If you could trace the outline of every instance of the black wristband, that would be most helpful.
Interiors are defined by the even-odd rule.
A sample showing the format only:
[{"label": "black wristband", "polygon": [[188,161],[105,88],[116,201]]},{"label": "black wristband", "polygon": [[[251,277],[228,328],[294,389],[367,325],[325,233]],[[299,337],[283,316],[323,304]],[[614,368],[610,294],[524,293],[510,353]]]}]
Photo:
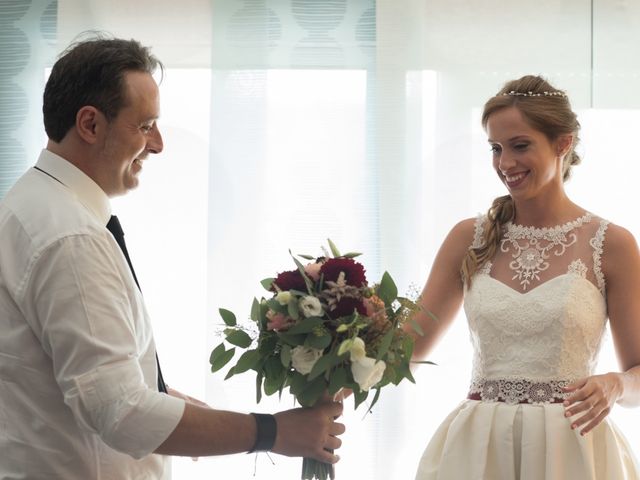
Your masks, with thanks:
[{"label": "black wristband", "polygon": [[277,429],[277,423],[274,415],[269,414],[251,413],[251,415],[255,418],[256,424],[256,439],[254,444],[249,453],[252,453],[258,451],[268,451],[272,449],[276,439]]}]

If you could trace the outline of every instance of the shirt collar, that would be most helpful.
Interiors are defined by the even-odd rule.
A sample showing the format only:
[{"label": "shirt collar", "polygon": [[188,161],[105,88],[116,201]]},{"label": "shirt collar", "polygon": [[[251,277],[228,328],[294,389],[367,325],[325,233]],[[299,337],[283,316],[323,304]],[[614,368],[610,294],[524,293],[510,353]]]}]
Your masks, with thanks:
[{"label": "shirt collar", "polygon": [[68,188],[85,207],[96,216],[96,217],[102,224],[106,225],[111,215],[111,208],[109,199],[105,192],[88,176],[74,165],[65,159],[45,149],[43,149],[35,166]]}]

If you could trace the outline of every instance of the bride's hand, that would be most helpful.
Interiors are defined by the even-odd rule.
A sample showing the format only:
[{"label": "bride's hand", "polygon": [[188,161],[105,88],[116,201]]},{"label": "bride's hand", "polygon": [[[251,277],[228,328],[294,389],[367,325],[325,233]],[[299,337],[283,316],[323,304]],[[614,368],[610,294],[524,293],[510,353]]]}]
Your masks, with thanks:
[{"label": "bride's hand", "polygon": [[611,372],[606,374],[592,376],[573,382],[565,387],[564,391],[572,394],[562,403],[565,407],[565,417],[571,417],[580,413],[585,413],[571,422],[571,428],[574,429],[585,426],[579,433],[584,436],[601,422],[610,412],[615,403],[622,394],[622,385],[620,374]]}]

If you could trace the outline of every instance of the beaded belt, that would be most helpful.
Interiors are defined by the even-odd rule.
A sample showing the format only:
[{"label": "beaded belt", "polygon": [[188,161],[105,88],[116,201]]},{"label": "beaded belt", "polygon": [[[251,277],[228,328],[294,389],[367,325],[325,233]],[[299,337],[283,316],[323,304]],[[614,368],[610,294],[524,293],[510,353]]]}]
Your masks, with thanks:
[{"label": "beaded belt", "polygon": [[521,379],[473,379],[467,399],[489,402],[504,402],[510,404],[538,404],[561,403],[566,399],[569,394],[563,391],[563,387],[571,383],[567,380],[560,380],[540,381]]}]

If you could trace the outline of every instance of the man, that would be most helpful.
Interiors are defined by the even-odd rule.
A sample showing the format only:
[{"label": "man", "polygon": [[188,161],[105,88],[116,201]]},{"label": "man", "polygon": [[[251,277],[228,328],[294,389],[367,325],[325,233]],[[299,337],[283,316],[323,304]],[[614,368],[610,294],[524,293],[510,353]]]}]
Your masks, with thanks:
[{"label": "man", "polygon": [[169,395],[158,391],[155,345],[144,303],[125,255],[106,226],[110,219],[109,198],[124,194],[138,185],[140,172],[149,155],[161,152],[164,144],[156,123],[159,112],[159,91],[151,74],[161,65],[139,42],[116,39],[93,39],[73,45],[56,61],[45,89],[43,110],[48,142],[37,163],[16,184],[0,204],[0,478],[61,479],[157,479],[169,476],[165,455],[205,456],[266,449],[283,455],[312,457],[333,464],[338,458],[327,450],[339,448],[344,426],[333,419],[341,414],[341,405],[330,402],[314,408],[283,411],[273,416],[246,414],[216,410],[171,390]]}]

